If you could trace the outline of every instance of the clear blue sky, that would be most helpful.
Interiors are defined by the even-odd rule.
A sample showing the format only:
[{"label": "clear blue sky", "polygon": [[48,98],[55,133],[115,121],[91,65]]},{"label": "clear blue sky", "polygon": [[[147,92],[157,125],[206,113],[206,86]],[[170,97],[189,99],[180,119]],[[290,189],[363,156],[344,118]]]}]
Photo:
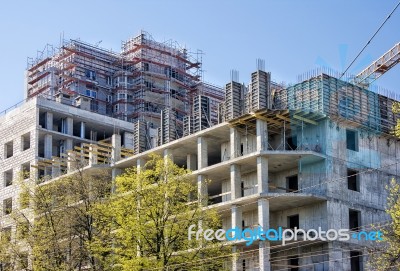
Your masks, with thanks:
[{"label": "clear blue sky", "polygon": [[[42,50],[47,43],[58,45],[61,32],[67,38],[79,38],[90,43],[101,42],[101,47],[120,51],[121,41],[139,33],[141,29],[148,31],[158,40],[173,39],[193,50],[200,49],[204,51],[203,66],[205,73],[205,80],[221,86],[229,80],[229,71],[234,68],[240,72],[240,81],[248,82],[251,72],[255,70],[257,58],[265,59],[267,69],[276,81],[296,82],[297,75],[322,64],[336,70],[343,70],[358,52],[397,3],[398,0],[373,1],[369,0],[339,0],[331,1],[309,0],[276,0],[272,1],[260,0],[244,1],[226,0],[132,1],[126,0],[104,1],[84,0],[49,1],[28,1],[15,0],[3,2],[0,10],[0,32],[1,36],[0,49],[0,111],[23,99],[24,75],[27,56],[35,56],[37,50]],[[400,40],[400,8],[399,8],[350,71],[356,73],[380,56]],[[378,80],[377,84],[394,91],[400,91],[400,64]]]}]

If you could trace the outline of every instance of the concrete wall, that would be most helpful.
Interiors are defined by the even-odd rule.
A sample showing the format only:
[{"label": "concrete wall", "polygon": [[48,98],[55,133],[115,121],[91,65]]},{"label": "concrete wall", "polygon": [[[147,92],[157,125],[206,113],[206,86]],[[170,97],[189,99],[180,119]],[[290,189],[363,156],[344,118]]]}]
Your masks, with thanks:
[{"label": "concrete wall", "polygon": [[[18,198],[20,189],[19,182],[23,181],[20,175],[23,164],[34,164],[35,162],[38,140],[36,127],[38,119],[38,110],[35,105],[35,101],[31,101],[26,103],[3,116],[0,117],[0,200],[0,227],[4,227],[11,224],[12,221],[5,216],[3,212],[3,202],[5,199],[12,198],[12,204],[13,208],[19,208]],[[6,159],[4,151],[5,150],[4,145],[11,141],[13,142],[13,156]],[[13,180],[12,185],[5,187],[4,171],[13,171]],[[30,148],[25,150],[22,149],[22,136],[30,133]],[[35,169],[31,168],[31,177],[35,173]]]}]

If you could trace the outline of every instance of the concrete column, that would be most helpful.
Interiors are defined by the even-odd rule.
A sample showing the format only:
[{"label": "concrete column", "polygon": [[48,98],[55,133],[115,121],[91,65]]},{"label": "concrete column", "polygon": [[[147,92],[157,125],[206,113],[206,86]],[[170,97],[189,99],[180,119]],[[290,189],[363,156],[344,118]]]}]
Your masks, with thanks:
[{"label": "concrete column", "polygon": [[[260,241],[259,244],[259,263],[260,271],[269,271],[271,270],[270,259],[270,245],[268,241]],[[336,269],[331,269],[334,270]]]},{"label": "concrete column", "polygon": [[52,178],[55,178],[60,176],[61,175],[61,171],[60,166],[53,166],[52,169]]},{"label": "concrete column", "polygon": [[85,124],[84,122],[81,122],[80,127],[80,136],[81,138],[85,138],[85,127],[86,129]]},{"label": "concrete column", "polygon": [[258,223],[264,230],[269,228],[269,203],[268,199],[262,198],[261,197],[258,201]]},{"label": "concrete column", "polygon": [[191,170],[193,171],[197,169],[197,156],[194,154],[187,154],[187,169]]},{"label": "concrete column", "polygon": [[208,193],[207,180],[205,175],[198,175],[197,178],[198,191],[199,203],[203,206],[207,206],[208,204],[207,200]]},{"label": "concrete column", "polygon": [[120,160],[121,158],[121,136],[118,134],[113,134],[112,137],[111,142],[112,140],[112,163],[114,163]]},{"label": "concrete column", "polygon": [[49,112],[46,112],[45,115],[45,127],[42,127],[49,130],[53,130],[53,113]]},{"label": "concrete column", "polygon": [[200,169],[204,168],[208,166],[208,147],[207,140],[203,137],[198,137],[197,142],[198,156],[197,154],[198,162],[198,169]]},{"label": "concrete column", "polygon": [[231,210],[231,218],[232,228],[237,228],[241,229],[242,227],[242,210],[240,206],[236,205],[232,205]]},{"label": "concrete column", "polygon": [[72,139],[66,139],[64,145],[65,143],[65,149],[66,151],[73,150],[73,143]]},{"label": "concrete column", "polygon": [[327,270],[350,270],[346,268],[343,268],[345,264],[343,260],[343,257],[345,257],[345,255],[343,255],[342,248],[335,242],[330,242],[328,243],[329,253],[329,269]]},{"label": "concrete column", "polygon": [[[269,229],[269,201],[266,199],[262,198],[258,200],[258,223],[262,228],[264,230]],[[268,241],[260,241],[259,244],[259,256],[260,270],[267,270],[267,271],[271,270],[270,261],[270,245]]]},{"label": "concrete column", "polygon": [[241,166],[236,164],[232,164],[230,167],[230,172],[231,192],[231,200],[233,200],[241,197],[242,193],[241,188]]},{"label": "concrete column", "polygon": [[241,142],[240,135],[239,131],[235,128],[231,127],[233,128],[230,128],[230,159],[232,159],[241,156]]},{"label": "concrete column", "polygon": [[163,154],[164,158],[169,158],[173,163],[174,161],[174,159],[173,154],[171,149],[164,149]]},{"label": "concrete column", "polygon": [[67,172],[69,173],[75,170],[76,170],[77,162],[75,154],[73,151],[67,151],[68,156],[67,161]]},{"label": "concrete column", "polygon": [[239,252],[237,246],[232,246],[232,255],[233,253],[232,260],[232,269],[230,270],[240,270],[239,267],[240,267],[240,263],[238,263],[239,254],[238,254],[240,251]]},{"label": "concrete column", "polygon": [[257,179],[258,189],[258,193],[263,193],[268,192],[268,158],[262,156],[258,156],[260,157],[257,157]]},{"label": "concrete column", "polygon": [[118,168],[113,168],[112,171],[112,182],[113,180],[112,184],[111,191],[113,194],[116,190],[116,186],[115,181],[116,177],[122,174],[122,169]]},{"label": "concrete column", "polygon": [[138,160],[137,158],[136,164],[137,168],[137,172],[141,172],[140,171],[145,165],[145,160],[140,158]]},{"label": "concrete column", "polygon": [[73,119],[71,117],[67,117],[65,122],[66,128],[66,134],[71,135],[73,135]]},{"label": "concrete column", "polygon": [[47,133],[44,137],[44,158],[51,159],[52,157],[52,152],[53,146],[52,135],[48,134]]},{"label": "concrete column", "polygon": [[89,166],[92,166],[98,164],[97,145],[93,144],[90,144],[89,151]]},{"label": "concrete column", "polygon": [[257,151],[261,151],[269,149],[268,148],[268,139],[267,122],[263,120],[259,119],[257,119],[256,122],[256,129],[257,147]]}]

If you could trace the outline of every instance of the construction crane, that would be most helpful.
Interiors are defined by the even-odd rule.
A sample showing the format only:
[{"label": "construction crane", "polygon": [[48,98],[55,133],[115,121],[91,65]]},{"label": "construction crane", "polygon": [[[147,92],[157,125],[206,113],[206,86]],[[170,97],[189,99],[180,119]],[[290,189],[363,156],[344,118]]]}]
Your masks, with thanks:
[{"label": "construction crane", "polygon": [[355,75],[354,81],[356,84],[366,88],[368,88],[371,83],[376,80],[400,62],[400,43],[398,43],[388,51],[382,56],[361,72],[356,76]]}]

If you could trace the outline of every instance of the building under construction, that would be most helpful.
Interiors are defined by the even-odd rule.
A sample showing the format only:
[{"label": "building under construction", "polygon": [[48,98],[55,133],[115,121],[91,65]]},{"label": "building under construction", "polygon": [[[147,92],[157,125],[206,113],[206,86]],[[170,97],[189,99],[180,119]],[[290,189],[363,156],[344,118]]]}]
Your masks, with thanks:
[{"label": "building under construction", "polygon": [[[116,53],[76,40],[71,40],[63,43],[59,49],[53,49],[49,44],[45,49],[36,59],[28,59],[27,82],[26,98],[32,98],[38,96],[99,114],[130,122],[135,123],[138,137],[147,137],[146,141],[141,141],[135,138],[136,142],[142,142],[138,148],[142,150],[177,139],[183,135],[184,118],[190,118],[192,125],[192,132],[197,131],[214,125],[218,122],[217,109],[218,104],[223,101],[223,92],[221,88],[203,82],[201,75],[201,50],[193,54],[173,41],[156,42],[146,31],[122,43],[122,53]],[[197,105],[200,94],[204,108]],[[150,130],[159,128],[155,133]]]},{"label": "building under construction", "polygon": [[[192,176],[200,191],[208,196],[207,207],[215,208],[221,216],[223,228],[262,228],[305,229],[349,229],[353,235],[385,224],[389,218],[385,211],[388,192],[385,188],[391,179],[399,176],[400,144],[396,135],[396,126],[399,118],[398,101],[389,95],[369,91],[368,85],[400,61],[400,43],[351,80],[345,80],[328,72],[310,73],[296,84],[288,86],[275,83],[260,61],[248,84],[240,83],[236,75],[223,89],[202,82],[200,61],[173,44],[153,41],[147,33],[142,34],[123,43],[122,53],[117,54],[77,41],[72,41],[30,64],[27,75],[27,101],[15,109],[0,116],[0,144],[5,147],[0,166],[2,185],[0,192],[0,199],[3,204],[1,228],[14,234],[15,230],[10,214],[14,208],[18,208],[19,188],[15,179],[18,171],[23,170],[35,178],[42,177],[51,179],[76,171],[76,164],[70,161],[81,161],[88,175],[95,166],[107,167],[115,177],[131,166],[142,166],[152,153],[168,156],[178,165],[192,170]],[[257,240],[248,246],[243,242],[234,243],[234,253],[224,258],[226,268],[233,270],[367,270],[368,250],[376,244],[372,241],[363,239],[337,240],[310,240],[299,234],[295,239],[282,246],[282,242]]]}]

